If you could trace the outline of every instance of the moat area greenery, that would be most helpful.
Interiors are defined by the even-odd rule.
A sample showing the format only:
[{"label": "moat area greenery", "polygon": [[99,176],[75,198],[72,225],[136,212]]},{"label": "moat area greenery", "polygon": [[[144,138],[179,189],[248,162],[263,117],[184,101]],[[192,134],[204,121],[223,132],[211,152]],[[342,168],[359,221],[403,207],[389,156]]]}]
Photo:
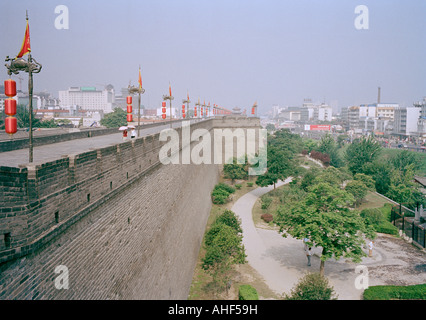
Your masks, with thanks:
[{"label": "moat area greenery", "polygon": [[[363,137],[347,145],[340,139],[335,140],[327,134],[319,141],[304,139],[285,130],[280,130],[268,136],[268,170],[260,177],[248,177],[248,162],[239,165],[235,160],[230,164],[224,164],[223,177],[212,193],[213,204],[202,249],[200,251],[200,262],[196,269],[189,299],[238,299],[238,285],[243,285],[241,272],[251,273],[251,278],[256,278],[255,272],[242,263],[244,254],[241,244],[240,231],[236,228],[226,227],[224,232],[231,236],[233,228],[233,252],[222,266],[218,265],[212,267],[212,257],[219,260],[224,256],[215,249],[209,249],[210,237],[222,228],[216,224],[222,214],[228,214],[235,200],[256,186],[274,185],[274,190],[263,196],[253,208],[253,218],[257,227],[264,227],[277,229],[295,238],[302,239],[309,235],[309,243],[323,248],[319,276],[313,279],[301,279],[296,290],[307,283],[312,283],[325,292],[327,297],[333,299],[333,293],[322,277],[327,259],[344,257],[357,263],[364,255],[365,238],[374,239],[377,232],[397,235],[397,230],[390,222],[391,203],[376,193],[376,191],[410,208],[422,204],[426,206],[425,198],[414,181],[414,175],[424,175],[425,156],[411,151],[383,149],[377,141],[370,137]],[[251,284],[259,291],[259,296],[276,299],[290,299],[291,295],[276,296],[260,281]],[[284,180],[289,177],[293,178],[291,183],[275,189],[275,184],[280,180]],[[344,233],[346,237],[344,242],[339,240]]]}]

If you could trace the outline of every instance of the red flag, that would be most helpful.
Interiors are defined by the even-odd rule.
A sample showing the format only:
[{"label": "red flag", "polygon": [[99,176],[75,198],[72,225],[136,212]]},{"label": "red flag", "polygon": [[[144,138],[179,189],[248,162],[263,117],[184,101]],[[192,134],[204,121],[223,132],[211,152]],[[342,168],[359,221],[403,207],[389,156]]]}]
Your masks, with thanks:
[{"label": "red flag", "polygon": [[28,18],[27,21],[25,35],[24,40],[20,51],[18,55],[17,54],[17,58],[20,58],[31,51],[30,42],[30,38],[29,27]]},{"label": "red flag", "polygon": [[172,95],[170,82],[169,84],[169,95],[171,98]]},{"label": "red flag", "polygon": [[139,67],[139,81],[138,79],[139,85],[139,89],[143,88],[142,87],[142,79],[141,74],[141,70]]}]

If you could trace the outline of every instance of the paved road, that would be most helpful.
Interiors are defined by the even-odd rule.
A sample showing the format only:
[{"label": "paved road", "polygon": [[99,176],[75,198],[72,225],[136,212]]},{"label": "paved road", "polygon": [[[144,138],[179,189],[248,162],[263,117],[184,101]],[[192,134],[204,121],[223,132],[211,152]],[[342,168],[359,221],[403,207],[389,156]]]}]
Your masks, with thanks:
[{"label": "paved road", "polygon": [[[38,164],[61,159],[62,155],[66,155],[83,153],[89,151],[94,148],[100,148],[105,147],[123,142],[122,137],[122,133],[117,130],[117,134],[112,134],[88,138],[78,139],[34,147],[33,152],[33,163]],[[29,161],[29,148],[16,150],[0,153],[0,166],[16,167],[27,164]],[[164,129],[170,128],[170,124],[166,124],[139,130],[142,137],[148,135],[157,133]],[[176,128],[181,126],[181,122],[173,123],[173,127]]]},{"label": "paved road", "polygon": [[[290,237],[284,238],[275,230],[256,228],[252,218],[252,209],[258,197],[272,190],[273,186],[253,190],[238,199],[231,209],[241,218],[243,233],[243,242],[246,251],[248,263],[262,275],[266,284],[277,294],[288,293],[303,275],[308,272],[319,272],[320,264],[319,256],[321,248],[315,248],[310,267],[307,266],[307,259],[304,253],[302,241]],[[426,283],[426,254],[401,239],[380,234],[375,241],[375,247],[372,257],[365,257],[359,265],[343,259],[338,260],[330,259],[325,264],[325,275],[329,280],[340,300],[361,300],[363,289],[356,289],[355,282],[362,276],[361,272],[355,273],[356,266],[365,266],[368,273],[368,285],[405,285]],[[278,182],[277,187],[291,181],[291,177],[284,182]]]}]

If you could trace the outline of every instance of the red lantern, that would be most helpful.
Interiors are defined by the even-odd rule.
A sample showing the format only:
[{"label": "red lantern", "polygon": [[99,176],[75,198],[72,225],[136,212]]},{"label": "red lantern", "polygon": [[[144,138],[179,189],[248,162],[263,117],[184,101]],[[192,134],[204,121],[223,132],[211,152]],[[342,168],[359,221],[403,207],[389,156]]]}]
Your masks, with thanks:
[{"label": "red lantern", "polygon": [[252,112],[251,112],[253,116],[255,113],[255,107],[252,107]]},{"label": "red lantern", "polygon": [[164,113],[165,115],[166,111],[166,108],[163,107],[162,109],[162,113]]},{"label": "red lantern", "polygon": [[164,101],[163,100],[162,105],[163,108],[166,107],[166,102]]},{"label": "red lantern", "polygon": [[131,104],[132,104],[132,96],[127,96],[126,100],[128,105]]},{"label": "red lantern", "polygon": [[127,114],[127,122],[132,122],[133,121],[132,114]]},{"label": "red lantern", "polygon": [[5,95],[9,97],[13,97],[16,96],[16,81],[12,80],[13,79],[9,79],[4,81],[5,93]]},{"label": "red lantern", "polygon": [[127,105],[127,113],[132,113],[132,105],[130,104],[131,105]]},{"label": "red lantern", "polygon": [[194,117],[197,117],[197,107],[194,107]]},{"label": "red lantern", "polygon": [[163,113],[162,115],[162,119],[166,119],[166,114]]},{"label": "red lantern", "polygon": [[16,114],[17,108],[17,102],[15,99],[9,98],[5,100],[5,114],[9,116],[12,116]]},{"label": "red lantern", "polygon": [[203,117],[203,109],[202,107],[200,113],[201,117]]},{"label": "red lantern", "polygon": [[11,134],[13,134],[17,132],[17,119],[14,117],[6,117],[5,120],[5,129],[6,133]]}]

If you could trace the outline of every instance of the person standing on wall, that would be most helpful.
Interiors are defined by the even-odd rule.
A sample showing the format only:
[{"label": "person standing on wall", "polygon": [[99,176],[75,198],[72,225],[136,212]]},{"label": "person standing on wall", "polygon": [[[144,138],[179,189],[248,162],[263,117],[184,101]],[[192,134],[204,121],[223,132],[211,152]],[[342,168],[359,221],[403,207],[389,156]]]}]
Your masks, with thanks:
[{"label": "person standing on wall", "polygon": [[132,139],[136,138],[137,134],[136,129],[134,128],[132,128],[131,133],[131,139]]}]

